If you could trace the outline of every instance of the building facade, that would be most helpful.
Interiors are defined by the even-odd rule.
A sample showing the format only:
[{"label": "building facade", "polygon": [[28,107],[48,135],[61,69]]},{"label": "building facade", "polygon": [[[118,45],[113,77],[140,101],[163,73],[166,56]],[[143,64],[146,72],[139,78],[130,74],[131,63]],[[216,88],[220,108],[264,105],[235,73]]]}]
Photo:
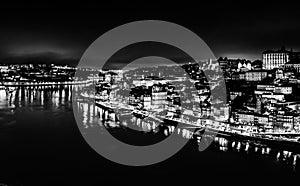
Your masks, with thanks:
[{"label": "building facade", "polygon": [[287,51],[283,46],[281,49],[276,51],[270,50],[264,51],[263,54],[263,69],[270,70],[276,68],[278,68],[286,64],[289,60],[291,53],[291,51]]},{"label": "building facade", "polygon": [[267,72],[265,71],[257,71],[253,70],[251,71],[245,72],[245,80],[248,81],[261,81],[265,78],[267,77]]}]

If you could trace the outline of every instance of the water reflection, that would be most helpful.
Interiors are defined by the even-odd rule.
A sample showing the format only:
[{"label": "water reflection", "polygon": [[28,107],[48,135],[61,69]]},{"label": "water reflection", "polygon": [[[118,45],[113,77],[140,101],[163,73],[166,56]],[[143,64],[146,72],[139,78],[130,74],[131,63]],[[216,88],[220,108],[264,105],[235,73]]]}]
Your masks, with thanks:
[{"label": "water reflection", "polygon": [[[198,133],[195,129],[180,127],[182,128],[177,128],[172,125],[168,125],[167,123],[160,123],[153,119],[149,118],[139,118],[126,111],[117,113],[95,106],[93,102],[79,103],[83,118],[84,128],[99,126],[97,127],[117,128],[124,127],[150,134],[162,133],[166,137],[170,136],[171,134],[178,135],[183,138],[198,141],[198,143],[206,138],[212,136],[204,136]],[[224,152],[251,154],[267,159],[271,159],[280,163],[289,165],[296,172],[297,164],[300,154],[293,152],[285,150],[280,150],[262,143],[255,141],[234,139],[229,136],[216,136],[211,147],[219,151]],[[117,117],[120,120],[113,120]]]},{"label": "water reflection", "polygon": [[[82,129],[87,130],[119,130],[124,133],[128,132],[128,128],[141,133],[154,136],[161,135],[166,138],[172,134],[177,135],[183,138],[193,140],[197,143],[211,136],[204,136],[193,129],[184,127],[178,128],[175,127],[166,123],[162,123],[152,118],[148,117],[143,119],[132,115],[130,111],[124,109],[120,109],[116,112],[96,106],[94,101],[80,97],[76,92],[84,88],[83,86],[60,85],[62,86],[47,86],[25,87],[16,87],[13,91],[8,93],[4,90],[0,90],[0,119],[1,127],[5,127],[16,124],[15,120],[16,112],[32,111],[47,112],[51,114],[56,118],[65,117],[65,110],[72,111],[72,96],[76,96],[76,111],[80,114],[79,116],[83,123]],[[216,136],[210,148],[222,153],[232,153],[252,155],[258,156],[260,158],[270,159],[281,164],[286,164],[291,167],[292,170],[299,171],[299,154],[290,150],[276,148],[260,142],[233,138],[229,136]],[[75,90],[75,95],[72,95],[72,90]]]},{"label": "water reflection", "polygon": [[286,164],[291,165],[291,166],[295,172],[296,170],[297,162],[300,156],[300,154],[293,152],[285,150],[280,150],[273,148],[270,147],[265,144],[260,144],[249,141],[241,141],[237,140],[227,139],[223,137],[215,137],[214,144],[220,151],[227,152],[229,151],[243,153],[260,155],[261,158],[270,158],[278,162]]},{"label": "water reflection", "polygon": [[63,104],[63,103],[70,102],[71,100],[71,96],[72,86],[70,85],[60,85],[56,86],[52,85],[54,86],[43,86],[21,87],[17,87],[10,93],[6,94],[6,99],[10,100],[5,102],[10,106],[14,108],[17,107],[23,107],[35,105],[43,106],[46,104],[51,104],[51,106],[57,107]]},{"label": "water reflection", "polygon": [[57,112],[62,112],[66,110],[71,110],[72,86],[70,85],[53,85],[49,86],[34,86],[24,87],[26,86],[18,87],[10,87],[6,89],[0,89],[0,119],[1,123],[0,127],[2,127],[16,123],[15,118],[16,120],[16,113],[19,112],[33,111],[48,112],[56,113]]}]

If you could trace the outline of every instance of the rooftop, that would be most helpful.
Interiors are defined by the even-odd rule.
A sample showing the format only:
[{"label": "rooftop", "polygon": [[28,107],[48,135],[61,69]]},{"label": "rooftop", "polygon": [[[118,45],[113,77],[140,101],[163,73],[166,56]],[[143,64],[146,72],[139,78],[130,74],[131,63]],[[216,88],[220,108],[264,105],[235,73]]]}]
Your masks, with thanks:
[{"label": "rooftop", "polygon": [[263,52],[263,54],[276,53],[292,53],[293,52],[291,48],[291,51],[286,50],[284,46],[282,46],[282,48],[278,50],[267,50]]}]

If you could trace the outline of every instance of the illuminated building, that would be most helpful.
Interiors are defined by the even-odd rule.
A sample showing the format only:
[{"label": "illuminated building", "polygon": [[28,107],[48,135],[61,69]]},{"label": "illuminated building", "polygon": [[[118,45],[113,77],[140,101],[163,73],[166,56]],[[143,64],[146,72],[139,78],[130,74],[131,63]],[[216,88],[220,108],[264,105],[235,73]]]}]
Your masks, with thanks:
[{"label": "illuminated building", "polygon": [[300,59],[298,55],[294,55],[290,60],[290,61],[285,64],[285,68],[288,68],[295,69],[299,74],[300,70]]},{"label": "illuminated building", "polygon": [[261,81],[265,78],[267,77],[267,73],[266,71],[262,71],[253,70],[245,72],[245,80],[248,81]]},{"label": "illuminated building", "polygon": [[272,70],[270,69],[278,68],[284,65],[289,61],[290,55],[292,51],[287,51],[283,46],[281,49],[276,51],[270,50],[264,51],[263,54],[263,69]]}]

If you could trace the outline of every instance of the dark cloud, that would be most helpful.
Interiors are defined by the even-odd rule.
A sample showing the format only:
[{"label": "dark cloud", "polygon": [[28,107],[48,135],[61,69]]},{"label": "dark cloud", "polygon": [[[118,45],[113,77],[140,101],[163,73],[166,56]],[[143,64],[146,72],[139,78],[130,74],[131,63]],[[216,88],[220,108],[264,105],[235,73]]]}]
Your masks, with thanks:
[{"label": "dark cloud", "polygon": [[217,57],[226,55],[234,57],[235,56],[253,59],[260,58],[262,50],[280,48],[282,44],[288,48],[292,47],[297,50],[300,50],[300,13],[297,5],[289,2],[278,3],[270,2],[241,2],[227,1],[222,3],[216,2],[212,2],[209,4],[189,4],[186,2],[166,4],[156,4],[154,3],[142,5],[136,2],[118,5],[117,1],[110,5],[101,3],[95,4],[82,3],[46,4],[39,3],[27,4],[5,4],[0,7],[0,15],[2,19],[0,23],[0,59],[16,58],[19,55],[24,55],[24,58],[29,60],[28,55],[45,57],[45,53],[49,52],[56,53],[64,57],[64,59],[79,59],[88,46],[97,38],[102,34],[115,27],[133,21],[148,19],[156,19],[174,22],[186,27],[199,35],[209,46]]}]

